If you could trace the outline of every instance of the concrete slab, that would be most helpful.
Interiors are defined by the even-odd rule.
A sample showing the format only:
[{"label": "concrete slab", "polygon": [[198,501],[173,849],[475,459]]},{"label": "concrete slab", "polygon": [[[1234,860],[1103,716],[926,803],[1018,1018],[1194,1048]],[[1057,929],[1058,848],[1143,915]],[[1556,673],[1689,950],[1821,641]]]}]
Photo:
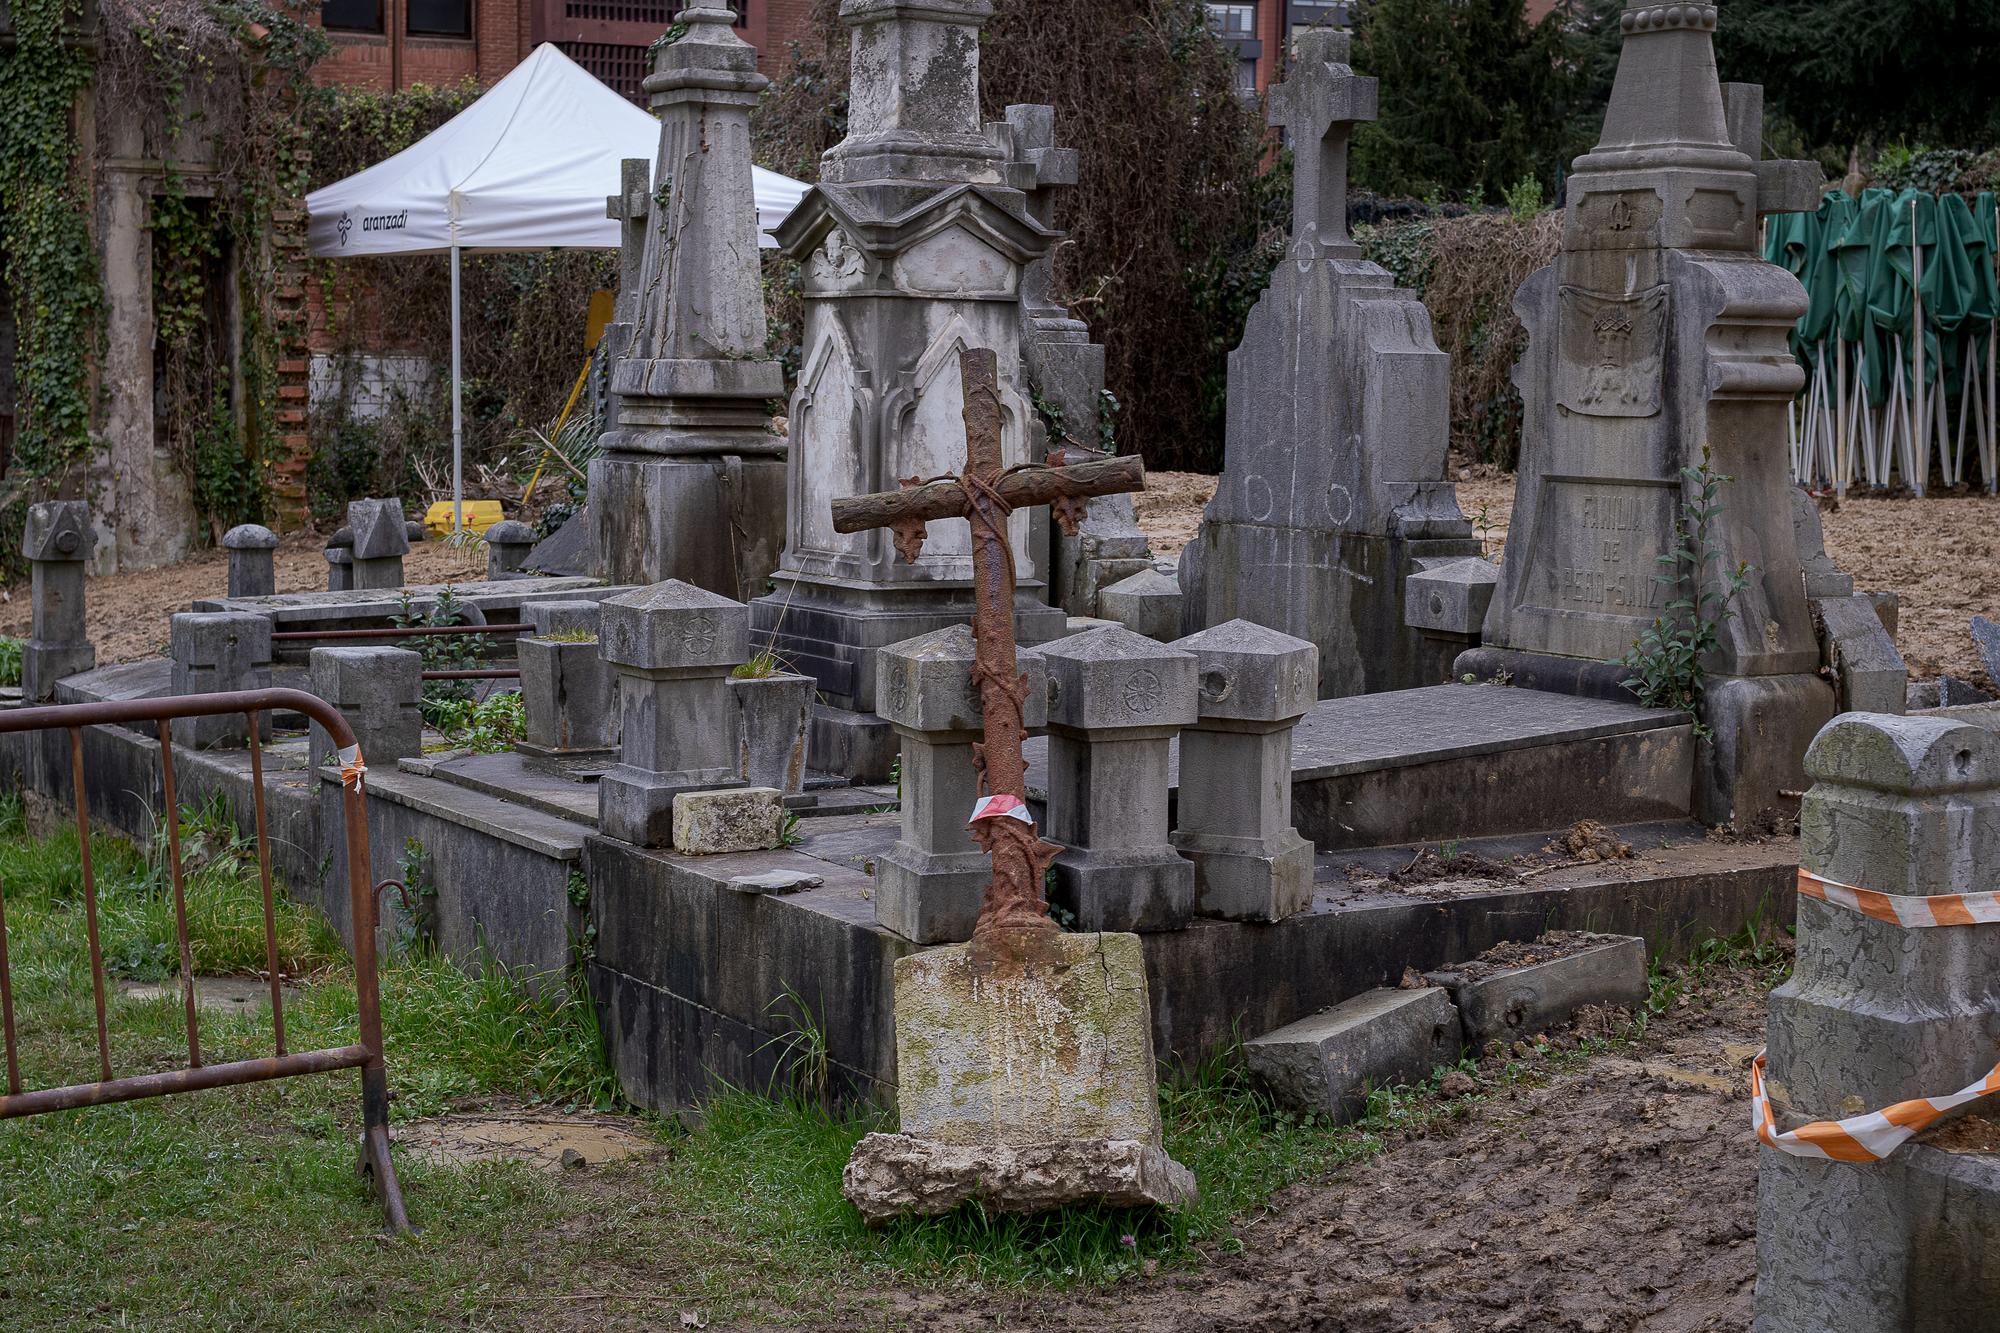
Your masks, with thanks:
[{"label": "concrete slab", "polygon": [[1283,1104],[1296,1111],[1345,1121],[1361,1115],[1372,1088],[1420,1082],[1439,1066],[1456,1062],[1461,1048],[1458,1016],[1448,992],[1438,986],[1412,989],[1377,988],[1245,1043],[1244,1056],[1251,1072]]},{"label": "concrete slab", "polygon": [[1459,1010],[1469,1047],[1480,1052],[1489,1040],[1507,1044],[1532,1037],[1571,1020],[1579,1010],[1592,1005],[1638,1009],[1647,999],[1646,941],[1636,936],[1595,936],[1577,932],[1552,932],[1534,942],[1504,945],[1486,956],[1426,974],[1426,980],[1449,991]]},{"label": "concrete slab", "polygon": [[592,829],[597,825],[598,799],[596,784],[539,760],[528,760],[518,753],[510,751],[490,754],[468,754],[456,753],[401,760],[397,766],[403,772],[449,783]]},{"label": "concrete slab", "polygon": [[[1449,685],[1320,701],[1299,725],[1293,736],[1293,823],[1321,850],[1488,836],[1560,828],[1585,818],[1616,824],[1686,817],[1692,792],[1694,747],[1692,721],[1686,714],[1597,699],[1490,685]],[[1030,799],[1046,802],[1046,739],[1027,742]],[[1179,789],[1179,744],[1169,762],[1169,782]]]}]

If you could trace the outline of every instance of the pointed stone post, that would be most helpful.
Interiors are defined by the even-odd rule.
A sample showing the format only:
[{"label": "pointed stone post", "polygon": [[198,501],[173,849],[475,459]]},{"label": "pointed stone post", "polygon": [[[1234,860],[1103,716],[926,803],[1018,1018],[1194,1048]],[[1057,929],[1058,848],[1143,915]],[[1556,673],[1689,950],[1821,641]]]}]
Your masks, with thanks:
[{"label": "pointed stone post", "polygon": [[1169,812],[1169,754],[1173,738],[1197,719],[1197,660],[1194,655],[1115,626],[1065,638],[1042,650],[1050,678],[1048,769],[1048,834],[1065,849],[1056,857],[1050,901],[1073,914],[1082,931],[1156,931],[1184,927],[1194,909],[1195,867],[1171,845]]},{"label": "pointed stone post", "polygon": [[32,629],[28,642],[23,646],[22,697],[29,705],[54,701],[56,681],[95,667],[95,648],[88,638],[85,620],[85,563],[92,551],[89,507],[81,500],[39,502],[29,508],[21,551],[31,564]]},{"label": "pointed stone post", "polygon": [[673,845],[673,801],[685,793],[744,785],[737,776],[734,716],[727,684],[730,670],[748,657],[747,609],[740,604],[681,581],[669,581],[601,602],[600,645],[603,658],[617,670],[621,718],[621,762],[599,781],[599,829],[607,836],[649,848]]},{"label": "pointed stone post", "polygon": [[618,425],[603,436],[604,453],[590,465],[590,510],[605,574],[614,583],[651,584],[674,578],[736,600],[762,594],[778,560],[785,500],[785,440],[770,431],[771,403],[784,395],[783,369],[766,355],[767,332],[750,152],[749,115],[768,80],[756,71],[756,51],[732,31],[733,15],[726,7],[697,5],[681,9],[674,23],[684,34],[658,47],[645,87],[662,127],[653,209],[634,301],[632,345],[611,371]]},{"label": "pointed stone post", "polygon": [[[1073,463],[1106,456],[1098,430],[1104,409],[1105,349],[1091,341],[1088,326],[1055,300],[1052,250],[1026,265],[1021,278],[1022,351],[1025,375],[1037,401],[1059,412],[1062,436],[1045,441],[1045,451],[1059,462]],[[1151,553],[1128,493],[1091,498],[1075,535],[1053,531],[1051,587],[1054,601],[1073,616],[1097,616],[1100,590],[1150,567]],[[1009,181],[1025,193],[1029,215],[1044,228],[1060,235],[1053,218],[1058,191],[1078,184],[1080,163],[1076,149],[1056,146],[1055,108],[1041,105],[1008,106],[1005,120],[988,126],[989,135],[1009,146]]]},{"label": "pointed stone post", "polygon": [[1171,842],[1195,866],[1195,912],[1235,920],[1274,922],[1311,907],[1315,851],[1292,824],[1292,736],[1297,723],[1315,704],[1316,651],[1311,643],[1238,619],[1177,641],[1172,646],[1197,658],[1200,719],[1180,735],[1178,820]]},{"label": "pointed stone post", "polygon": [[[984,734],[980,693],[972,675],[977,649],[970,627],[956,626],[885,648],[881,655],[881,715],[895,726],[901,741],[900,837],[876,862],[875,919],[884,926],[922,945],[970,940],[992,870],[991,856],[972,838],[967,819],[980,794],[978,762],[974,753]],[[1047,721],[1047,670],[1036,650],[1018,652],[1017,664],[1027,683],[1022,705],[1024,728],[1040,729]]]},{"label": "pointed stone post", "polygon": [[380,590],[401,588],[404,584],[403,558],[410,549],[408,526],[400,499],[369,499],[350,501],[347,528],[352,532],[351,588],[357,590]]},{"label": "pointed stone post", "polygon": [[[1877,1161],[1831,1160],[1760,1147],[1755,1333],[1884,1333],[1988,1327],[2000,1295],[2000,1169],[1991,1153],[1958,1150],[1918,1138]],[[2000,922],[1905,927],[1800,894],[1793,976],[1771,995],[1766,1076],[1776,1134],[1789,1133],[1807,1122],[1838,1121],[1965,1089],[1993,1069],[2000,1026]],[[2000,735],[1948,717],[1847,714],[1821,731],[1805,759],[1812,785],[1801,811],[1801,868],[1827,881],[1921,903],[1935,895],[1989,893],[2000,857]],[[1834,1154],[1849,1151],[1839,1140],[1823,1140]]]},{"label": "pointed stone post", "polygon": [[1377,118],[1377,81],[1350,68],[1348,33],[1315,29],[1299,34],[1286,79],[1269,93],[1269,120],[1286,131],[1296,154],[1291,247],[1247,321],[1241,345],[1230,355],[1225,469],[1196,540],[1182,553],[1177,574],[1186,594],[1182,626],[1190,632],[1239,617],[1314,643],[1319,651],[1318,696],[1327,698],[1437,684],[1450,662],[1403,619],[1407,579],[1436,561],[1481,553],[1445,473],[1448,438],[1449,359],[1436,347],[1428,314],[1416,295],[1363,256],[1347,231],[1347,157],[1354,126]]}]

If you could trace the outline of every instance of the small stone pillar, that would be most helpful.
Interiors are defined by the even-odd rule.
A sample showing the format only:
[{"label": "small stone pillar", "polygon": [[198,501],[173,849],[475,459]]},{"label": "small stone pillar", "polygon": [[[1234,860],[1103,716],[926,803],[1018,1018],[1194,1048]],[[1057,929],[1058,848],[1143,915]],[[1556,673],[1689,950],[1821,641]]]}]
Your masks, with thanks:
[{"label": "small stone pillar", "polygon": [[32,564],[32,627],[30,640],[23,646],[22,689],[24,702],[35,704],[53,701],[56,681],[95,667],[95,648],[88,639],[85,621],[85,564],[92,548],[89,507],[81,500],[41,502],[29,507],[21,552]]},{"label": "small stone pillar", "polygon": [[1184,926],[1194,907],[1194,867],[1171,846],[1169,822],[1169,761],[1172,738],[1197,720],[1197,662],[1195,656],[1115,626],[1062,639],[1041,649],[1050,679],[1047,838],[1067,848],[1056,860],[1051,903],[1073,914],[1081,931],[1164,930]]},{"label": "small stone pillar", "polygon": [[521,688],[527,720],[526,740],[519,748],[530,753],[559,754],[610,750],[618,746],[619,716],[613,689],[614,673],[601,654],[599,641],[600,607],[596,601],[547,601],[525,603],[522,616],[534,629],[517,641]]},{"label": "small stone pillar", "polygon": [[618,671],[622,761],[599,781],[599,829],[604,835],[649,848],[671,846],[673,800],[681,792],[738,786],[733,712],[727,685],[730,670],[748,657],[748,607],[676,579],[601,602],[600,636],[602,656]]},{"label": "small stone pillar", "polygon": [[1500,567],[1480,556],[1431,561],[1405,581],[1403,624],[1419,632],[1424,646],[1416,658],[1433,683],[1450,681],[1457,656],[1480,646],[1484,622],[1500,577]]},{"label": "small stone pillar", "polygon": [[[178,696],[269,688],[273,656],[271,620],[262,615],[244,612],[179,614],[171,617],[172,693]],[[205,749],[246,742],[249,722],[243,713],[176,719],[172,723],[173,742],[187,748]],[[267,741],[271,733],[269,711],[258,714],[259,738]]]},{"label": "small stone pillar", "polygon": [[[878,705],[901,739],[901,831],[897,843],[876,862],[875,917],[880,924],[919,944],[960,942],[970,939],[991,873],[991,858],[970,836],[967,825],[980,791],[972,747],[983,737],[982,704],[969,672],[976,652],[971,629],[961,624],[883,648],[879,657]],[[1039,650],[1020,650],[1016,660],[1029,681],[1023,721],[1031,731],[1047,724],[1047,670]]]},{"label": "small stone pillar", "polygon": [[1311,905],[1315,849],[1292,825],[1292,733],[1316,700],[1318,669],[1316,645],[1244,620],[1233,620],[1172,644],[1198,660],[1199,721],[1181,734],[1178,821],[1172,844],[1195,865],[1195,911],[1224,919],[1271,922],[1305,910]]},{"label": "small stone pillar", "polygon": [[353,535],[352,588],[356,590],[396,589],[404,585],[403,557],[410,549],[407,520],[399,499],[370,499],[350,501],[348,508],[348,526]]},{"label": "small stone pillar", "polygon": [[[320,647],[311,649],[309,660],[311,691],[341,711],[355,734],[367,765],[393,770],[396,760],[421,754],[422,723],[419,710],[422,692],[422,658],[414,651],[385,647]],[[334,758],[335,750],[327,733],[315,723],[311,735],[311,755],[316,766]]]},{"label": "small stone pillar", "polygon": [[324,552],[328,565],[328,592],[345,592],[353,589],[353,535],[351,529],[343,528],[336,531],[327,541]]},{"label": "small stone pillar", "polygon": [[[1794,1156],[1760,1147],[1756,1320],[1757,1333],[1886,1333],[1990,1326],[2000,1291],[2000,1168],[1991,1156],[1965,1155],[1919,1142],[1904,1144],[1880,1162],[1846,1162]],[[1903,928],[1801,894],[1797,906],[1797,955],[1792,977],[1771,995],[1766,1073],[1776,1131],[1878,1111],[1907,1100],[1956,1093],[1993,1068],[2000,1025],[2000,923]],[[1813,782],[1801,812],[1801,867],[1834,883],[1906,897],[1991,891],[2000,855],[2000,734],[1947,718],[1848,713],[1821,730],[1804,761]]]},{"label": "small stone pillar", "polygon": [[231,528],[222,539],[222,545],[228,553],[228,596],[232,598],[270,596],[276,593],[274,552],[279,539],[270,529],[257,524],[244,524]]},{"label": "small stone pillar", "polygon": [[488,528],[484,536],[487,547],[487,576],[489,580],[498,581],[513,577],[522,569],[537,540],[533,527],[516,520],[504,520]]}]

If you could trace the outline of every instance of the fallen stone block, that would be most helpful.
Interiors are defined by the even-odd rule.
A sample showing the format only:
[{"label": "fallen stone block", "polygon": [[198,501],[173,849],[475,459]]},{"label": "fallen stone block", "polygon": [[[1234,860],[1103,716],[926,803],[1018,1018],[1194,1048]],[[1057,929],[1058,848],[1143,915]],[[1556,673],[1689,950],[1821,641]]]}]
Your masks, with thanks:
[{"label": "fallen stone block", "polygon": [[1426,974],[1426,980],[1449,991],[1456,1004],[1468,1044],[1477,1052],[1490,1040],[1509,1044],[1566,1023],[1586,1006],[1638,1008],[1648,994],[1645,942],[1641,937],[1595,935],[1582,932],[1551,932],[1534,942],[1503,944],[1471,961]]},{"label": "fallen stone block", "polygon": [[1141,1140],[1061,1140],[1030,1144],[949,1144],[912,1134],[868,1134],[856,1148],[843,1174],[843,1192],[871,1226],[905,1215],[934,1216],[974,1199],[989,1212],[1040,1212],[1081,1202],[1115,1207],[1174,1206],[1195,1198],[1195,1177],[1156,1144]]},{"label": "fallen stone block", "polygon": [[737,787],[676,794],[672,804],[672,842],[674,849],[688,855],[710,855],[777,848],[780,844],[785,813],[782,794],[771,788]]},{"label": "fallen stone block", "polygon": [[1245,1052],[1251,1072],[1281,1102],[1294,1110],[1350,1119],[1361,1114],[1370,1088],[1422,1081],[1437,1067],[1455,1062],[1461,1053],[1459,1016],[1448,992],[1436,986],[1409,990],[1385,988],[1370,991],[1245,1043]]},{"label": "fallen stone block", "polygon": [[727,888],[746,894],[788,894],[820,887],[824,882],[823,877],[815,874],[783,871],[771,871],[734,877],[727,881]]}]

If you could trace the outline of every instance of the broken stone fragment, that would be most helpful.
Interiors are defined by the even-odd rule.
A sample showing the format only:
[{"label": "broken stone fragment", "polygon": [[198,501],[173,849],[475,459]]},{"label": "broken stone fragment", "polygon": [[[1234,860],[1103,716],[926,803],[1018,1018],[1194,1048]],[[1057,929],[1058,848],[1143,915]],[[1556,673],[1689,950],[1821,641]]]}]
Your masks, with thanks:
[{"label": "broken stone fragment", "polygon": [[681,793],[674,798],[672,809],[672,838],[674,849],[689,855],[709,855],[776,848],[781,842],[784,812],[781,794],[772,788],[742,787]]},{"label": "broken stone fragment", "polygon": [[843,1174],[843,1192],[872,1226],[906,1215],[933,1216],[975,1199],[988,1212],[1040,1212],[1080,1202],[1112,1207],[1175,1206],[1195,1199],[1195,1177],[1156,1144],[1135,1140],[1061,1140],[1019,1145],[966,1145],[941,1143],[912,1134],[875,1134],[867,1135],[856,1148]]}]

